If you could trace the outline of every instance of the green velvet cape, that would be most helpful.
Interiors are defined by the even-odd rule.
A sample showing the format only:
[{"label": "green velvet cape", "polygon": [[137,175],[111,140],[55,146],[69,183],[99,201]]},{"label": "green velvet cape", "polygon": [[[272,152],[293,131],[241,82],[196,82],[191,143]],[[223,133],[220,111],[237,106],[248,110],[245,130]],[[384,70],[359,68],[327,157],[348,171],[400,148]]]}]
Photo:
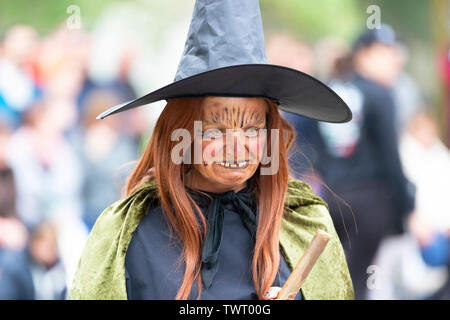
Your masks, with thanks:
[{"label": "green velvet cape", "polygon": [[[158,192],[155,179],[151,179],[131,195],[114,203],[104,210],[96,222],[90,234],[80,259],[70,294],[70,299],[127,299],[125,275],[125,256],[134,231],[147,213],[153,201],[158,200]],[[353,287],[343,250],[325,202],[319,197],[313,193],[309,185],[301,181],[289,178],[288,188],[285,200],[285,210],[280,232],[280,247],[288,265],[291,270],[295,267],[302,254],[318,229],[322,229],[330,234],[331,238],[326,248],[311,271],[302,288],[304,299],[354,299]]]}]

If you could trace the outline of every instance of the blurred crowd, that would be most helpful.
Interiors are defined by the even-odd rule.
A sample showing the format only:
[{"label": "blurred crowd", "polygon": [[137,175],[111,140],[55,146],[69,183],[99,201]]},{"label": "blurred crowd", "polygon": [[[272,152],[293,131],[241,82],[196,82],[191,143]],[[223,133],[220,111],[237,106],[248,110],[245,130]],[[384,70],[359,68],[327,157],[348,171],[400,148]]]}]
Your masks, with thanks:
[{"label": "blurred crowd", "polygon": [[[358,299],[444,299],[450,297],[449,264],[450,207],[445,201],[450,185],[450,152],[441,140],[437,123],[436,106],[427,103],[415,81],[407,72],[408,48],[398,40],[393,29],[384,24],[382,29],[366,30],[351,44],[334,37],[321,39],[312,45],[285,33],[266,36],[269,63],[288,66],[314,76],[328,84],[352,108],[353,120],[345,124],[326,124],[286,113],[282,114],[296,129],[297,137],[291,153],[291,175],[309,183],[317,194],[326,200],[345,251]],[[152,123],[140,114],[140,107],[102,120],[94,118],[109,107],[137,97],[127,77],[133,56],[132,50],[123,50],[112,78],[100,81],[91,76],[89,69],[92,56],[108,55],[108,52],[93,52],[92,35],[82,30],[70,30],[64,25],[42,37],[31,26],[15,25],[2,35],[0,45],[0,299],[66,299],[81,251],[98,215],[108,206],[122,196],[124,183],[151,132]]]},{"label": "blurred crowd", "polygon": [[94,118],[108,107],[136,98],[134,91],[127,81],[127,71],[130,55],[125,52],[119,61],[119,71],[115,77],[99,83],[93,80],[88,71],[92,49],[91,35],[80,30],[70,30],[64,25],[42,38],[31,26],[15,25],[3,35],[0,47],[0,299],[63,299],[67,296],[78,259],[89,232],[99,214],[110,204],[120,198],[126,177],[132,168],[132,162],[138,158],[142,137],[146,135],[138,129],[143,127],[135,112],[108,118],[100,121]]},{"label": "blurred crowd", "polygon": [[[400,40],[391,26],[384,24],[378,29],[366,29],[350,44],[333,37],[322,39],[312,46],[288,34],[275,34],[268,40],[267,49],[269,62],[288,66],[315,76],[327,84],[347,103],[353,114],[352,120],[344,124],[323,123],[286,113],[285,117],[296,129],[297,137],[290,159],[292,175],[309,183],[315,192],[325,199],[345,252],[357,299],[450,299],[449,267],[450,263],[450,206],[445,200],[450,189],[450,151],[440,138],[438,106],[432,104],[424,96],[415,80],[407,71],[409,52],[407,45]],[[440,72],[448,77],[448,53],[444,58]]]}]

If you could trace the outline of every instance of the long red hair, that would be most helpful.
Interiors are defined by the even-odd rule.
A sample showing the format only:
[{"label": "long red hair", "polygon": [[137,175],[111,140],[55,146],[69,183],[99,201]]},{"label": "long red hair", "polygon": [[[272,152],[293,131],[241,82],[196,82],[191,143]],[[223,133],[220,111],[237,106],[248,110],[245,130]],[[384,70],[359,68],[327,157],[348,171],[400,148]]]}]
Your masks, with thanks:
[{"label": "long red hair", "polygon": [[[193,283],[197,279],[198,289],[198,299],[201,295],[201,254],[206,226],[205,218],[193,211],[202,212],[187,192],[184,186],[185,173],[192,168],[192,164],[176,164],[171,161],[171,151],[178,141],[171,141],[172,132],[176,129],[183,128],[189,131],[191,135],[191,150],[193,150],[194,120],[202,120],[202,98],[181,98],[169,100],[155,126],[149,142],[135,168],[127,180],[125,188],[126,196],[130,195],[150,178],[155,178],[165,219],[173,231],[184,246],[181,258],[185,264],[185,271],[182,283],[175,299],[188,299]],[[270,289],[278,271],[280,258],[279,243],[279,232],[281,224],[288,181],[289,171],[287,152],[295,138],[295,132],[291,125],[280,116],[277,105],[269,99],[265,99],[267,103],[267,155],[271,157],[271,129],[279,129],[279,162],[278,171],[272,175],[260,175],[261,166],[271,166],[261,164],[250,180],[256,187],[259,210],[256,238],[252,263],[252,271],[255,288],[259,298]]]}]

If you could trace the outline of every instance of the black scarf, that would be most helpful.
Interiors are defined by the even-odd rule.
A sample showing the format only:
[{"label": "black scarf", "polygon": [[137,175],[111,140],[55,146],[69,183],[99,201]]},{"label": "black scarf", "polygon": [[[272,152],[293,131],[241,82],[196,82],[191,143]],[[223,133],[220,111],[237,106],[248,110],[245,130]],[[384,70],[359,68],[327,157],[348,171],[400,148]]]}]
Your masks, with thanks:
[{"label": "black scarf", "polygon": [[218,194],[202,191],[212,197],[213,201],[203,194],[186,187],[186,189],[197,204],[201,209],[207,211],[206,219],[207,223],[207,228],[202,253],[202,264],[201,271],[203,284],[206,288],[210,288],[214,277],[219,268],[219,256],[223,230],[224,212],[224,208],[238,212],[246,228],[254,241],[256,234],[256,224],[258,212],[258,207],[252,192],[247,187],[236,193],[232,190],[224,193]]}]

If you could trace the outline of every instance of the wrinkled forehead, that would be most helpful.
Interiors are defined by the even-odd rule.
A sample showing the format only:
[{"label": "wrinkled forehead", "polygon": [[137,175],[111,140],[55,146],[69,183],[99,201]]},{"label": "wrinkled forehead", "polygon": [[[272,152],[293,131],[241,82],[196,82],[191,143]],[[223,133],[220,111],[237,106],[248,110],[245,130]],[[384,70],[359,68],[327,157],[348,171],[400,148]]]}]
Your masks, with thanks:
[{"label": "wrinkled forehead", "polygon": [[218,128],[243,128],[251,126],[255,126],[264,127],[266,124],[266,115],[268,106],[266,101],[262,98],[240,98],[218,97],[206,97],[203,102],[202,106],[203,112],[203,126]]}]

